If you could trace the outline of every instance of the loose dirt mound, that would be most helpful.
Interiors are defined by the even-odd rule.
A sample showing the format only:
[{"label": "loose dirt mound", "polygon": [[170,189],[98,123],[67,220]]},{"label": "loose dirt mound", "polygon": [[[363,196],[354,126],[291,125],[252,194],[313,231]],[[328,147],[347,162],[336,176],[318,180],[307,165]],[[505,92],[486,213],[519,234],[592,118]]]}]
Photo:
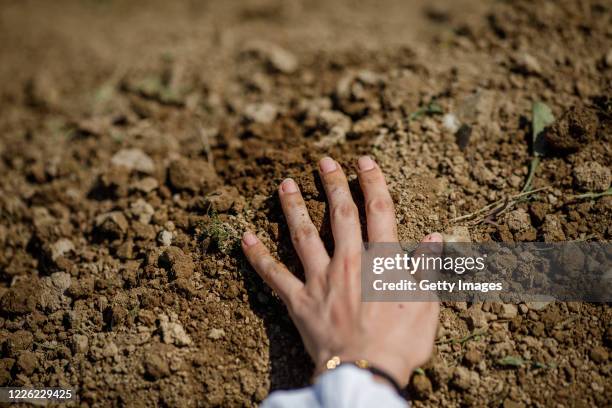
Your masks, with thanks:
[{"label": "loose dirt mound", "polygon": [[[144,13],[135,5],[93,2],[55,6],[27,2],[3,5],[0,14],[1,69],[0,166],[0,385],[76,386],[82,405],[253,406],[274,389],[308,384],[311,366],[282,304],[247,265],[237,246],[241,232],[250,227],[299,275],[301,271],[290,242],[275,191],[280,181],[289,176],[298,180],[315,223],[331,250],[327,205],[314,168],[319,157],[330,154],[351,171],[359,154],[373,154],[386,172],[397,207],[400,237],[408,242],[433,231],[451,231],[476,241],[610,240],[612,197],[601,193],[610,187],[610,152],[612,56],[609,25],[610,6],[603,1],[517,2],[364,2],[359,8],[347,3],[258,1],[240,4],[163,2]],[[611,311],[607,305],[543,303],[518,304],[444,304],[434,358],[415,376],[408,391],[416,406],[604,406],[611,403],[609,349],[612,345]],[[531,104],[537,99],[547,103],[558,120],[544,132],[549,151],[533,180],[536,192],[495,213],[478,212],[484,205],[518,195],[526,180],[530,160]],[[352,175],[355,197],[361,197]]]}]

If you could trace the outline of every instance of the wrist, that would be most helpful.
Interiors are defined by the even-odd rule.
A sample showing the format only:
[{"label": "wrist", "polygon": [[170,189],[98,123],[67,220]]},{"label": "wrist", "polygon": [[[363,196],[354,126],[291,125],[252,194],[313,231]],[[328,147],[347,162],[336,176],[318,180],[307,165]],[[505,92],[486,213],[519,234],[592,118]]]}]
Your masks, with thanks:
[{"label": "wrist", "polygon": [[357,352],[344,352],[319,361],[315,366],[314,378],[330,370],[334,369],[341,364],[351,363],[360,368],[368,369],[373,374],[376,381],[389,383],[395,387],[398,386],[402,388],[408,384],[411,374],[416,367],[404,361],[401,357],[390,355],[386,355],[379,353]]}]

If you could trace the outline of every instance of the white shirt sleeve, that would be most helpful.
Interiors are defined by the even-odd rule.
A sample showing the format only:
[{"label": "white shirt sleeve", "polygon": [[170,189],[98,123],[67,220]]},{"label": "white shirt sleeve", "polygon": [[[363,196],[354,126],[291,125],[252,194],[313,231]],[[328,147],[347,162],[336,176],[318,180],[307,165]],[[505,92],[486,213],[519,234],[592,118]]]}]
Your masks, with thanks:
[{"label": "white shirt sleeve", "polygon": [[405,408],[409,406],[405,400],[395,392],[391,386],[374,380],[373,375],[369,372],[351,365],[343,365],[320,376],[316,383],[309,387],[291,391],[275,391],[261,404],[261,408],[317,408],[361,408],[374,407]]}]

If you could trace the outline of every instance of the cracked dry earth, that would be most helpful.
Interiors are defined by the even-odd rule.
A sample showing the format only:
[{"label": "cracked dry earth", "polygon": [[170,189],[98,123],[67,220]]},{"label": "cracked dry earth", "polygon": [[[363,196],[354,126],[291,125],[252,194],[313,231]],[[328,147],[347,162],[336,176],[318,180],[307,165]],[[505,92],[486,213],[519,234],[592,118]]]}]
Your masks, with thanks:
[{"label": "cracked dry earth", "polygon": [[[473,241],[609,241],[611,234],[612,197],[602,193],[609,189],[611,156],[612,5],[598,0],[530,1],[301,1],[259,0],[239,2],[120,2],[116,1],[4,2],[0,5],[0,300],[0,386],[70,386],[77,389],[80,406],[255,406],[272,390],[307,385],[312,367],[282,304],[247,265],[237,245],[242,230],[252,228],[298,276],[301,272],[289,240],[275,192],[279,182],[290,175],[300,183],[313,219],[331,250],[326,203],[313,166],[322,155],[333,155],[349,170],[356,198],[361,202],[352,167],[360,154],[373,154],[386,173],[396,203],[400,237],[411,242],[432,231],[445,231]],[[610,349],[612,342],[611,310],[607,304],[541,302],[515,305],[444,303],[433,357],[414,377],[405,395],[417,406],[590,407],[612,403]],[[544,133],[550,149],[532,181],[538,191],[501,212],[482,217],[457,218],[521,192],[530,166],[531,106],[537,100],[547,103],[556,120]]]}]

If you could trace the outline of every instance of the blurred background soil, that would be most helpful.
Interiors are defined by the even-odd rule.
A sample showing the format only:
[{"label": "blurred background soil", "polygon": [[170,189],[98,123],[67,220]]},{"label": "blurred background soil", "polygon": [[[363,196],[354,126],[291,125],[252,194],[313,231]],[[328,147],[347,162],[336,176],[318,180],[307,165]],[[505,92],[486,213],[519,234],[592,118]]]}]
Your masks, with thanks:
[{"label": "blurred background soil", "polygon": [[[414,241],[435,230],[475,241],[608,241],[612,235],[611,156],[612,5],[604,0],[524,1],[477,0],[209,1],[5,1],[0,2],[0,373],[0,386],[75,386],[82,406],[255,406],[273,389],[305,386],[309,381],[312,366],[282,304],[245,262],[238,245],[242,230],[253,228],[284,262],[300,275],[276,195],[277,184],[288,175],[299,181],[312,216],[331,250],[327,205],[316,175],[316,161],[326,154],[338,159],[347,169],[359,201],[353,166],[361,153],[374,155],[386,173],[396,204],[401,240]],[[543,301],[514,305],[493,303],[443,305],[434,358],[415,375],[405,394],[418,406],[585,407],[611,405],[612,316],[608,305]],[[533,180],[534,193],[516,198],[524,187],[531,160],[532,102],[544,101],[557,120],[543,132],[548,147]],[[503,205],[496,211],[477,211],[498,200]]]}]

